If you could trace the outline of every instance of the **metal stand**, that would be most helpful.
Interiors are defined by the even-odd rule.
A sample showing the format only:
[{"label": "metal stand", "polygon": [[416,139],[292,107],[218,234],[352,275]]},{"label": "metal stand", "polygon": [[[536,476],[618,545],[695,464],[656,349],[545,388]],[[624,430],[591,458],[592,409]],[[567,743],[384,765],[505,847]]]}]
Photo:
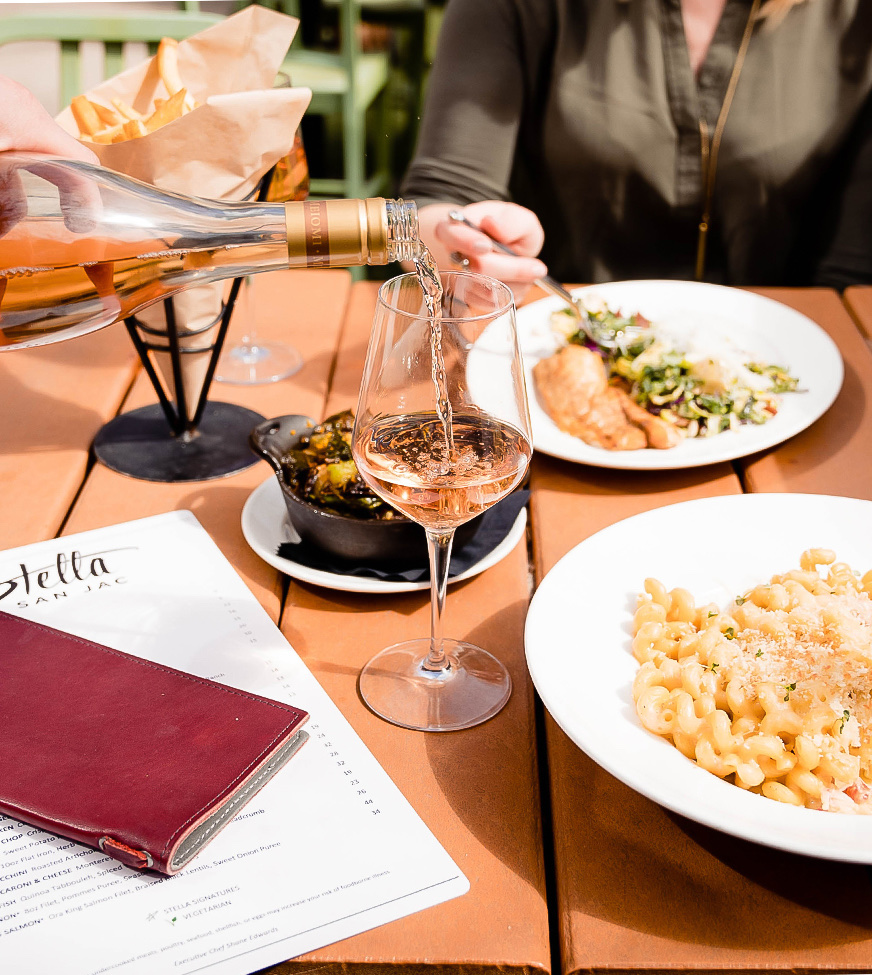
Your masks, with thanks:
[{"label": "metal stand", "polygon": [[[259,459],[248,445],[249,432],[265,417],[247,408],[224,402],[208,402],[207,398],[243,278],[235,278],[218,317],[199,329],[183,331],[186,339],[219,326],[213,343],[195,349],[182,347],[173,299],[169,297],[163,301],[167,329],[154,329],[132,316],[125,320],[126,327],[145,371],[155,390],[159,402],[118,416],[101,428],[92,445],[96,458],[112,470],[141,479],[165,482],[197,481],[227,476],[254,465]],[[195,409],[191,413],[185,390],[182,365],[185,354],[208,354],[210,358]],[[170,354],[175,403],[171,401],[152,361],[151,352]],[[258,200],[263,199],[272,177],[272,168],[261,180],[255,195]]]},{"label": "metal stand", "polygon": [[151,405],[121,415],[103,427],[94,442],[95,454],[107,467],[130,476],[151,481],[174,482],[206,480],[226,476],[251,466],[256,461],[247,443],[249,432],[265,418],[256,412],[227,403],[207,403],[199,428],[189,438],[168,436],[166,420],[159,406]]}]

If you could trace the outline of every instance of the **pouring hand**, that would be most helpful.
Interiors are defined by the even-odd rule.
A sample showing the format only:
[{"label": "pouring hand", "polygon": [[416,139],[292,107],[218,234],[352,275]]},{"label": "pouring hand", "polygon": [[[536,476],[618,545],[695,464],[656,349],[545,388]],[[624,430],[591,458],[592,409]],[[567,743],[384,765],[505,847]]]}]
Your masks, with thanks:
[{"label": "pouring hand", "polygon": [[97,156],[90,150],[58,125],[29,90],[11,79],[0,75],[0,152],[11,150],[39,152],[99,164]]},{"label": "pouring hand", "polygon": [[95,214],[99,212],[100,200],[97,188],[73,170],[50,162],[48,157],[58,157],[99,166],[99,159],[92,151],[62,129],[27,89],[8,78],[0,76],[0,237],[7,235],[27,214],[27,203],[18,170],[23,167],[21,157],[16,158],[15,153],[39,153],[48,159],[43,165],[37,156],[26,168],[58,186],[59,202],[67,229],[76,234],[87,234],[93,229]]}]

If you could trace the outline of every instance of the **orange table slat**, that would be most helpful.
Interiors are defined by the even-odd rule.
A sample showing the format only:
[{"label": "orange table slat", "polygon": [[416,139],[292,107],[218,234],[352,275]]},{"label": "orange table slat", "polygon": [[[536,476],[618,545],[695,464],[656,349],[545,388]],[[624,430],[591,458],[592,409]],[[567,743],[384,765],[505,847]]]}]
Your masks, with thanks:
[{"label": "orange table slat", "polygon": [[844,382],[837,400],[823,416],[806,430],[774,449],[739,461],[747,491],[827,494],[870,499],[872,495],[872,452],[865,448],[872,440],[872,408],[868,393],[872,386],[872,352],[837,293],[828,289],[757,289],[764,295],[781,301],[806,315],[825,329],[838,346],[845,366]]},{"label": "orange table slat", "polygon": [[[343,971],[468,973],[550,971],[549,928],[545,892],[534,703],[523,655],[523,625],[529,598],[527,547],[521,539],[506,559],[471,580],[448,587],[445,633],[486,647],[509,667],[514,684],[510,702],[499,715],[474,729],[446,734],[424,734],[395,727],[372,714],[357,697],[356,675],[371,656],[389,643],[426,634],[429,629],[429,597],[425,591],[394,596],[342,593],[291,582],[282,622],[283,631],[378,759],[471,881],[469,894],[276,967],[269,972]],[[377,285],[359,282],[354,288],[326,413],[355,406]]]},{"label": "orange table slat", "polygon": [[[264,339],[284,340],[297,346],[305,361],[300,371],[285,381],[260,385],[239,385],[215,382],[209,392],[209,400],[240,404],[267,417],[288,413],[319,414],[323,408],[351,285],[347,271],[283,271],[255,278],[257,332]],[[64,530],[68,534],[178,509],[191,509],[274,619],[279,619],[282,582],[280,573],[261,560],[248,546],[241,531],[241,510],[251,491],[272,475],[270,467],[262,461],[237,474],[208,481],[159,483],[130,478],[97,464],[85,484]],[[124,411],[156,402],[157,396],[143,371],[124,405]],[[228,345],[238,339],[248,324],[235,314],[227,339]]]},{"label": "orange table slat", "polygon": [[860,327],[867,340],[872,336],[872,286],[851,286],[846,289],[843,296],[846,307]]},{"label": "orange table slat", "polygon": [[115,415],[137,369],[138,361],[124,327],[118,325],[70,342],[0,354],[0,494],[3,504],[3,516],[0,520],[0,548],[5,549],[53,537],[58,533],[86,474],[91,441],[101,426]]},{"label": "orange table slat", "polygon": [[[627,788],[585,756],[550,718],[546,717],[547,756],[551,791],[554,863],[562,972],[645,971],[722,972],[824,970],[852,971],[872,969],[872,932],[863,905],[869,896],[868,868],[790,855],[725,835],[671,813]],[[763,292],[787,303],[818,321],[837,340],[848,367],[848,380],[832,410],[808,431],[783,446],[735,465],[749,489],[868,494],[869,463],[857,453],[866,439],[867,411],[860,392],[872,383],[872,358],[834,291]],[[742,491],[743,484],[729,466],[656,474],[601,471],[539,457],[533,471],[531,504],[538,579],[571,547],[598,529],[640,511],[678,501]]]}]

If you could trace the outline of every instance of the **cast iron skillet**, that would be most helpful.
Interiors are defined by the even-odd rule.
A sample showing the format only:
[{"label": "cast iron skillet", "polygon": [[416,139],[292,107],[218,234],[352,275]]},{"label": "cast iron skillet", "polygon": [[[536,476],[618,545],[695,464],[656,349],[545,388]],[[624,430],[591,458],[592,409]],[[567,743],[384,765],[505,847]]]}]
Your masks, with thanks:
[{"label": "cast iron skillet", "polygon": [[[252,450],[271,465],[280,484],[291,524],[303,542],[317,547],[324,553],[341,562],[373,564],[383,568],[406,567],[415,563],[427,563],[426,535],[423,528],[398,513],[398,517],[390,520],[363,519],[322,508],[301,498],[293,492],[284,479],[281,458],[313,429],[314,421],[309,417],[293,413],[267,420],[252,429],[249,439]],[[457,547],[468,541],[479,527],[479,518],[458,527],[454,543]]]}]

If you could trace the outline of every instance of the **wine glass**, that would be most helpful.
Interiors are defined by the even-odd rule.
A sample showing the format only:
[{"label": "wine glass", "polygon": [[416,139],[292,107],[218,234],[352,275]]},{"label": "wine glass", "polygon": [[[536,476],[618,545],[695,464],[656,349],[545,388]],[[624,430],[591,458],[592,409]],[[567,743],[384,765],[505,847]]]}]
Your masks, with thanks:
[{"label": "wine glass", "polygon": [[[238,342],[225,350],[218,363],[215,379],[221,382],[248,385],[272,383],[290,377],[300,369],[303,362],[302,355],[296,347],[283,342],[262,340],[257,332],[258,311],[255,304],[249,276],[238,298],[243,299],[246,327]],[[308,166],[301,134],[298,129],[290,153],[279,161],[265,183],[257,190],[256,199],[260,201],[279,202],[287,200],[303,200],[308,196],[309,184]],[[290,88],[292,83],[289,74],[278,71],[272,88]]]},{"label": "wine glass", "polygon": [[272,383],[291,376],[301,368],[303,360],[300,351],[287,343],[261,340],[257,333],[258,310],[250,277],[246,277],[237,299],[237,307],[241,305],[246,329],[237,343],[225,349],[217,365],[215,377],[216,381],[245,385]]},{"label": "wine glass", "polygon": [[510,290],[494,279],[473,273],[447,272],[442,275],[441,322],[438,301],[434,313],[428,312],[418,275],[410,272],[385,282],[380,288],[356,413],[352,450],[359,472],[375,493],[425,529],[429,554],[431,589],[431,630],[429,638],[415,639],[383,649],[362,670],[359,680],[360,695],[373,711],[394,724],[419,730],[446,731],[471,727],[495,715],[509,699],[512,678],[493,655],[471,644],[443,637],[443,614],[453,533],[457,526],[473,518],[509,494],[524,478],[532,451],[524,375],[518,347],[513,299]]}]

